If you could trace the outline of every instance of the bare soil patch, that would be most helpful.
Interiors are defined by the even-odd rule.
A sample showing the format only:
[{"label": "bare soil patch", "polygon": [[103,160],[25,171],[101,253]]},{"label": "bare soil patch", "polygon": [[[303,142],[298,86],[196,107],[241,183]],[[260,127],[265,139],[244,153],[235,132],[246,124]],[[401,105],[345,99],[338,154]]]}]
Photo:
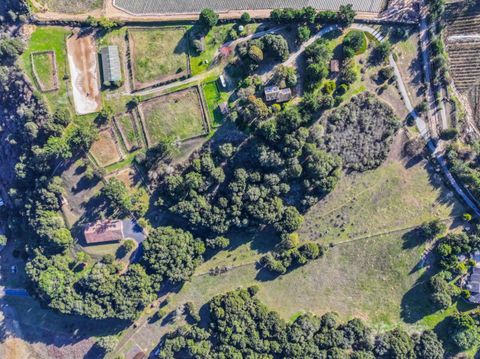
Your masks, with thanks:
[{"label": "bare soil patch", "polygon": [[98,112],[101,106],[101,101],[96,47],[93,35],[81,35],[78,33],[67,39],[67,48],[74,102],[76,112],[80,115]]},{"label": "bare soil patch", "polygon": [[108,176],[107,179],[110,178],[114,177],[123,183],[128,187],[126,188],[132,189],[138,186],[142,183],[142,178],[140,174],[136,171],[134,167],[127,167]]},{"label": "bare soil patch", "polygon": [[99,134],[99,139],[95,142],[93,144],[90,150],[91,155],[95,158],[96,161],[100,166],[105,167],[109,165],[117,162],[121,159],[122,155],[119,148],[114,132],[111,128],[103,129]]}]

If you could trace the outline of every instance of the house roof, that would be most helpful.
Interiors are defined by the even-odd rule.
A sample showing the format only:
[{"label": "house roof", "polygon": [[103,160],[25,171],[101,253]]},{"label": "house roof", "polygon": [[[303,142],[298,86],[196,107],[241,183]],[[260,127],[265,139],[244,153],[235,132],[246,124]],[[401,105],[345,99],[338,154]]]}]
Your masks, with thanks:
[{"label": "house roof", "polygon": [[122,221],[116,220],[104,220],[89,224],[85,227],[84,232],[85,239],[87,244],[110,242],[114,241],[118,241],[124,238],[123,225]]},{"label": "house roof", "polygon": [[118,46],[108,46],[104,47],[100,50],[102,58],[102,69],[103,73],[104,81],[113,82],[122,80],[120,60],[118,49]]},{"label": "house roof", "polygon": [[330,61],[330,71],[333,72],[339,72],[340,70],[340,65],[339,61],[334,59]]},{"label": "house roof", "polygon": [[292,96],[292,92],[290,88],[284,88],[286,89],[282,89],[278,92],[277,99],[278,102],[284,102],[290,100],[290,99]]}]

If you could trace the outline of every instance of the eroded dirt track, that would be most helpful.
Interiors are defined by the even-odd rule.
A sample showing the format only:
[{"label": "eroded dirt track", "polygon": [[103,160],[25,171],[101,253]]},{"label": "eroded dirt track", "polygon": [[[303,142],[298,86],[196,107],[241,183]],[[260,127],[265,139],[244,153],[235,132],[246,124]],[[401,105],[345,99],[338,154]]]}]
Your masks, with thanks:
[{"label": "eroded dirt track", "polygon": [[80,36],[77,34],[70,37],[67,42],[68,58],[69,63],[75,109],[77,113],[81,115],[96,112],[100,109],[101,101],[97,60],[97,53],[94,39],[92,35]]}]

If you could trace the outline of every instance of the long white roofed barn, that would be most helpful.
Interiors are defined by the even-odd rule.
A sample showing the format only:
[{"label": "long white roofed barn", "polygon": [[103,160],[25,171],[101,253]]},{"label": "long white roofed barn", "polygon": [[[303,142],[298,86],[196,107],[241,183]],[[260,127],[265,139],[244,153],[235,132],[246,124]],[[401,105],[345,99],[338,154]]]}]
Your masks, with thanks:
[{"label": "long white roofed barn", "polygon": [[338,10],[340,5],[352,4],[355,11],[369,13],[379,13],[385,9],[387,4],[388,0],[113,0],[114,6],[124,11],[133,15],[181,14],[193,14],[198,13],[205,8],[209,8],[219,12],[250,10],[267,10],[279,8],[292,8],[297,9],[310,6],[318,10],[330,10],[334,11]]}]

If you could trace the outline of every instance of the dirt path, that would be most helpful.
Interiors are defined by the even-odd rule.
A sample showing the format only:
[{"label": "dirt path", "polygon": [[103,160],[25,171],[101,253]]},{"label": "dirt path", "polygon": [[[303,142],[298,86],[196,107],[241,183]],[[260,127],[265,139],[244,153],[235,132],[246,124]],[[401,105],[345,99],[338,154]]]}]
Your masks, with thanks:
[{"label": "dirt path", "polygon": [[70,67],[71,79],[75,108],[77,114],[82,115],[97,112],[101,106],[101,101],[97,60],[97,52],[93,35],[83,36],[77,34],[70,37],[67,41],[68,58]]}]

